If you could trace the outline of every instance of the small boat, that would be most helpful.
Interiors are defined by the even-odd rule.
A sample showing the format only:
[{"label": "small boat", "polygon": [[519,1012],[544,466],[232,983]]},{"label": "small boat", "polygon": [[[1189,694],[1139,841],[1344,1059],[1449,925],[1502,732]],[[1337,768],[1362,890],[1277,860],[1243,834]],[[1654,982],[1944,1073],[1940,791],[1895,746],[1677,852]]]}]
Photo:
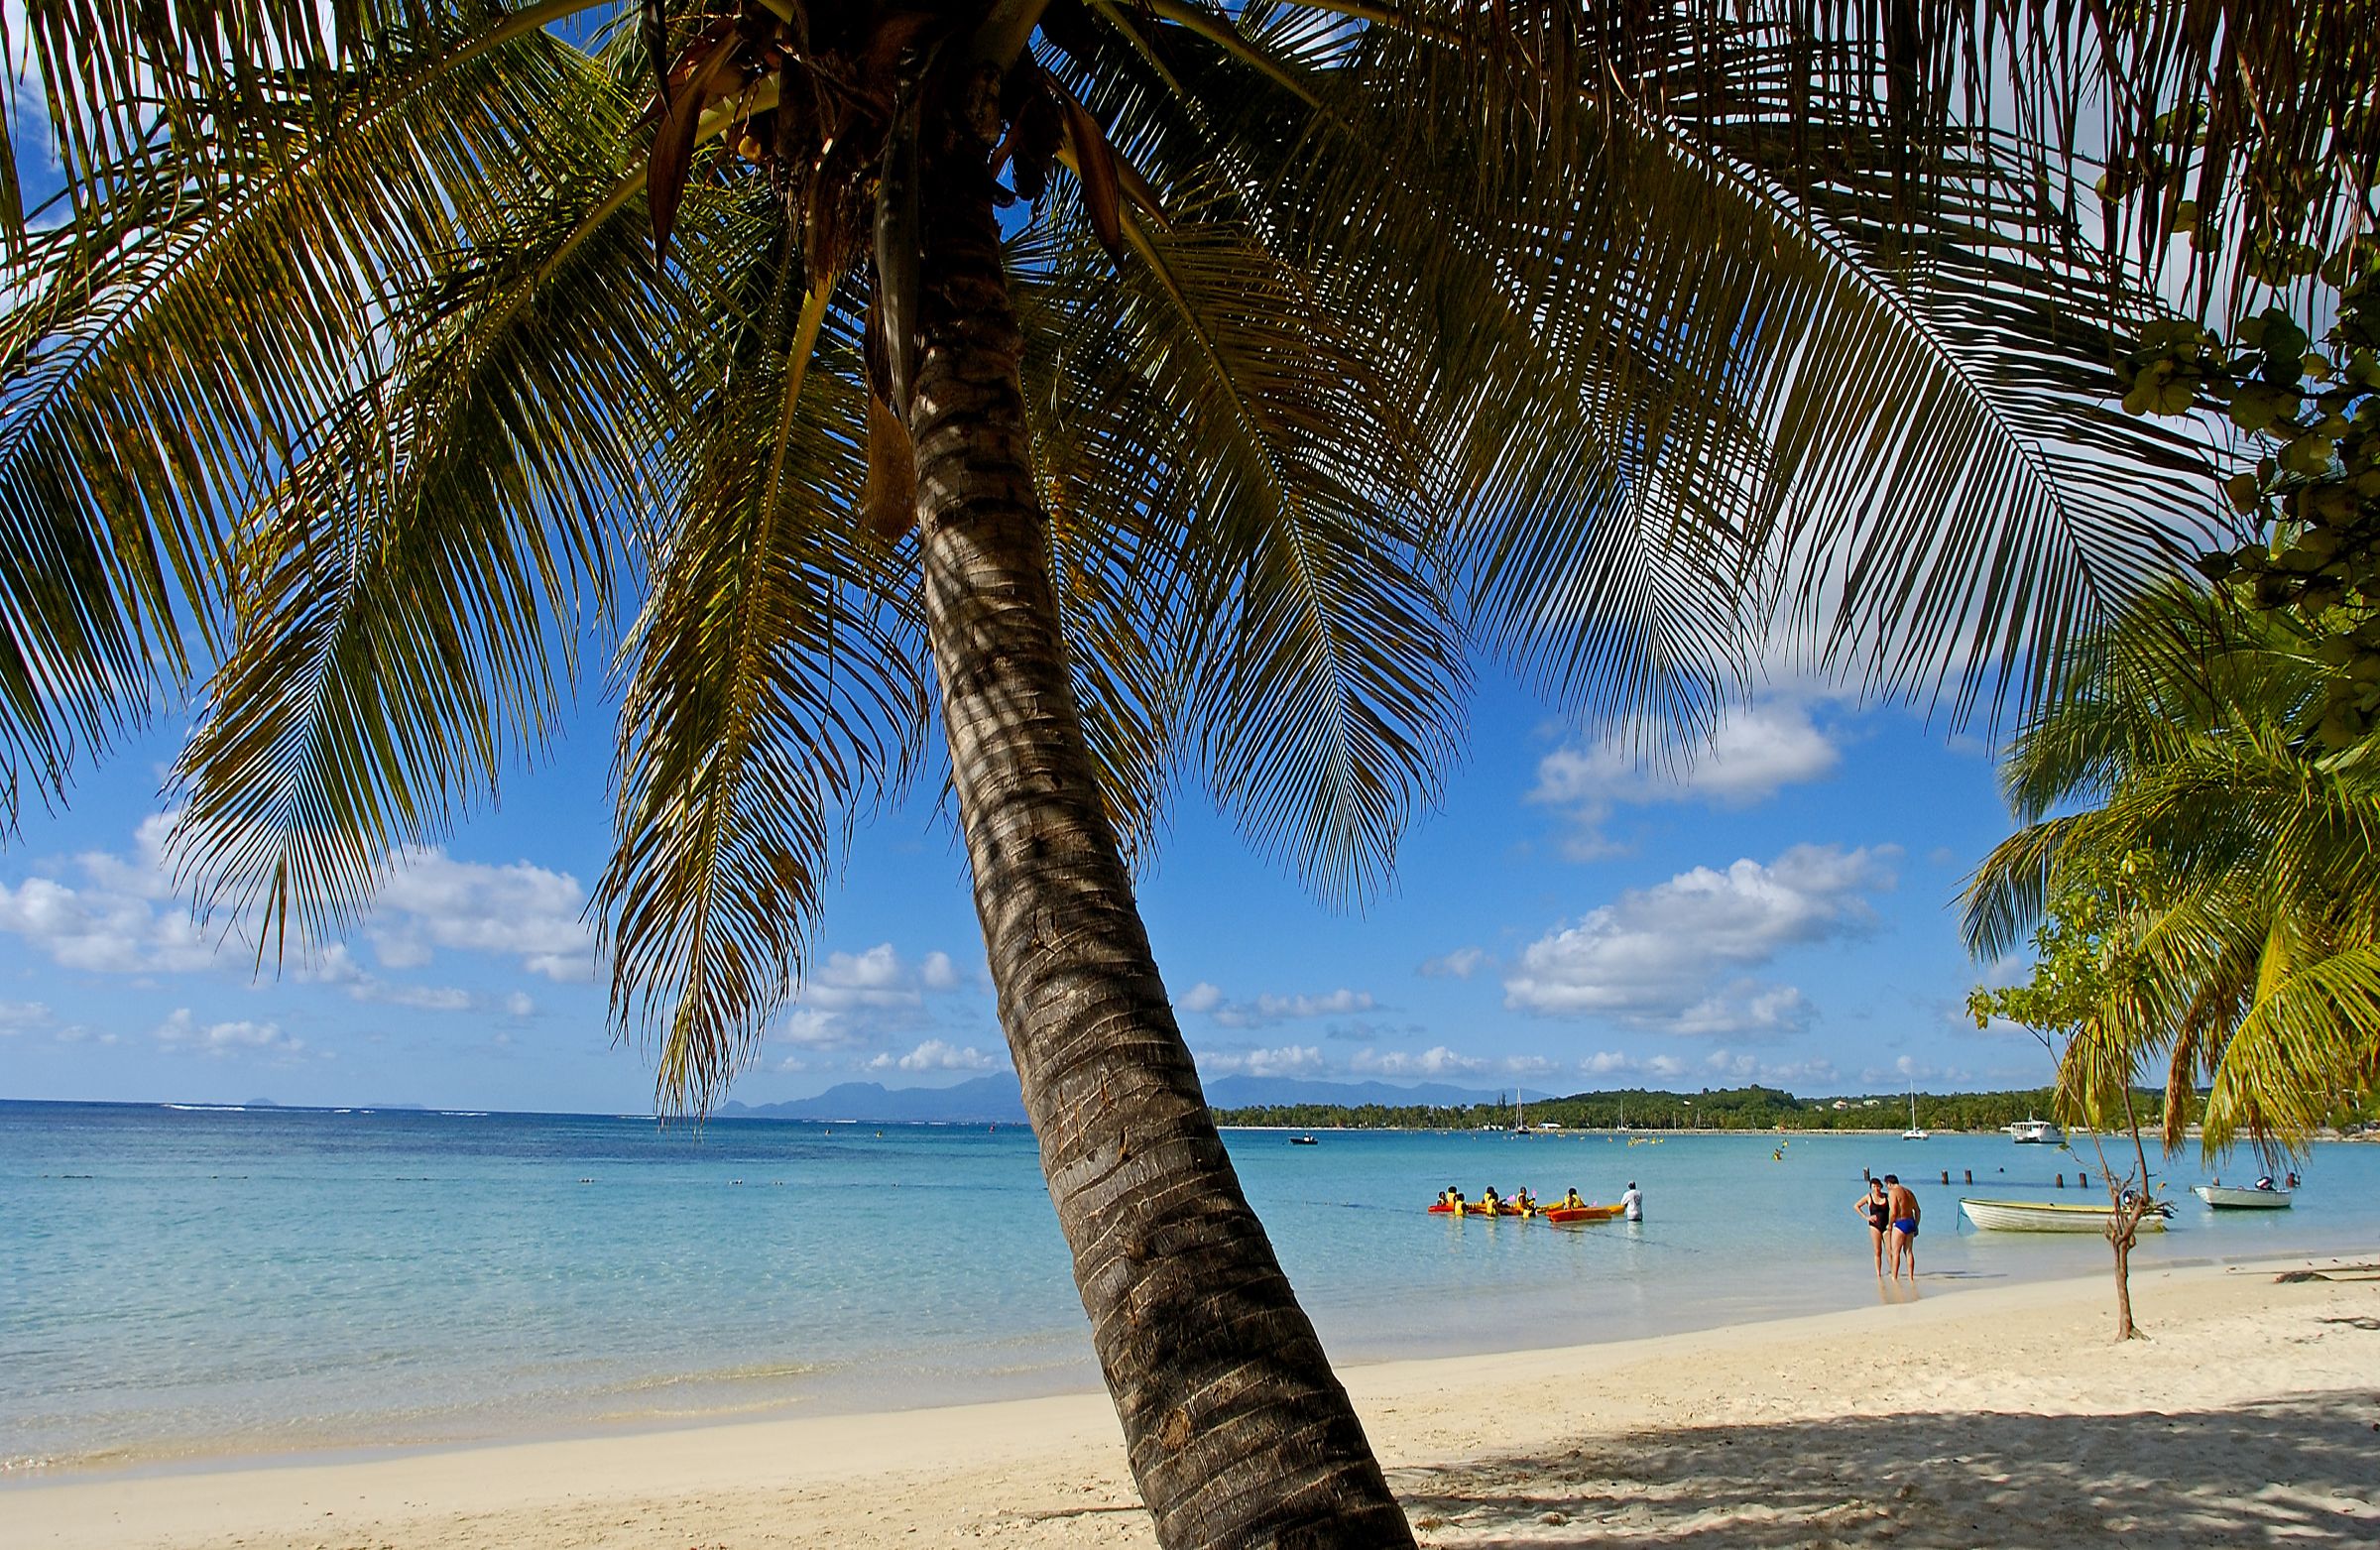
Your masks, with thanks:
[{"label": "small boat", "polygon": [[1917,1119],[1917,1108],[1912,1087],[1909,1094],[1910,1112],[1910,1128],[1903,1133],[1901,1138],[1907,1140],[1924,1140],[1930,1138],[1930,1132],[1919,1127]]},{"label": "small boat", "polygon": [[2059,1127],[2052,1122],[2029,1118],[2025,1121],[2004,1127],[2016,1144],[2063,1144],[2063,1133]]},{"label": "small boat", "polygon": [[[2105,1206],[2027,1201],[1962,1199],[1959,1206],[1978,1230],[2055,1233],[2104,1233],[2111,1219],[2111,1209]],[[2168,1207],[2154,1206],[2139,1220],[2138,1232],[2164,1231]]]},{"label": "small boat", "polygon": [[2219,1209],[2286,1209],[2291,1206],[2293,1191],[2281,1188],[2224,1186],[2211,1184],[2193,1187],[2193,1192],[2208,1206]]},{"label": "small boat", "polygon": [[1289,1136],[1289,1144],[1311,1146],[1319,1144],[1317,1137],[1308,1133]]},{"label": "small boat", "polygon": [[1540,1208],[1539,1214],[1549,1221],[1560,1224],[1595,1223],[1614,1220],[1620,1217],[1625,1208],[1616,1204],[1609,1205],[1590,1204],[1577,1207],[1556,1206]]}]

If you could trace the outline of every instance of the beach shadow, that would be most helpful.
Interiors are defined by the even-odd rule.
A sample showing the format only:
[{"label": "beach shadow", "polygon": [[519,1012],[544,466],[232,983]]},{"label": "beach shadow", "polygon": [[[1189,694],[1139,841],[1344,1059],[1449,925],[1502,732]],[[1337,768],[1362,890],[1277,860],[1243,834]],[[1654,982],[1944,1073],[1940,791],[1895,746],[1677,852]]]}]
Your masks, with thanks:
[{"label": "beach shadow", "polygon": [[2371,1546],[2380,1533],[2380,1399],[2341,1394],[2214,1410],[2102,1415],[1922,1413],[1641,1432],[1540,1459],[1493,1458],[1456,1467],[1394,1471],[1392,1484],[1427,1546],[1634,1546],[1757,1547],[1885,1545],[1942,1550],[2008,1544],[2079,1546],[2288,1544],[2294,1547]]}]

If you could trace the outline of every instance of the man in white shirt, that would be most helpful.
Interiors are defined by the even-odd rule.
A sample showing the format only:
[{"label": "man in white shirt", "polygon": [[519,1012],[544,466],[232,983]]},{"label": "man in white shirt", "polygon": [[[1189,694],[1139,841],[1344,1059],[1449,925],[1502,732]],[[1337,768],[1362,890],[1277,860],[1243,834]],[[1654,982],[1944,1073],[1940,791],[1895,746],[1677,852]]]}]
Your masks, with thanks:
[{"label": "man in white shirt", "polygon": [[1633,1222],[1642,1220],[1642,1195],[1635,1181],[1630,1181],[1620,1203],[1624,1209],[1624,1219]]}]

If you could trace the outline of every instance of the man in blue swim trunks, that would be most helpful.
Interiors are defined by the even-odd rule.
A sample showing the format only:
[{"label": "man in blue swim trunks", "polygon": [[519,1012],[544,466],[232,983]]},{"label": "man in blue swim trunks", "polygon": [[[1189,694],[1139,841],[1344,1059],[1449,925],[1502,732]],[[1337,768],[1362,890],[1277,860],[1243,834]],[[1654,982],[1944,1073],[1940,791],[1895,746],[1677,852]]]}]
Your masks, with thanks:
[{"label": "man in blue swim trunks", "polygon": [[1897,1175],[1884,1175],[1889,1223],[1892,1276],[1896,1280],[1901,1277],[1903,1258],[1907,1259],[1909,1277],[1914,1280],[1917,1274],[1914,1242],[1919,1230],[1921,1209],[1913,1192],[1899,1182]]}]

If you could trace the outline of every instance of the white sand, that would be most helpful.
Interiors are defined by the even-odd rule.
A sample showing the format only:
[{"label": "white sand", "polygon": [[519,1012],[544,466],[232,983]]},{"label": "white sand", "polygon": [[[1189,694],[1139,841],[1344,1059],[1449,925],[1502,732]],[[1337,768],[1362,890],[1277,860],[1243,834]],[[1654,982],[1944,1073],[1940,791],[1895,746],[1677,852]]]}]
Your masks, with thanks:
[{"label": "white sand", "polygon": [[[2151,1340],[2115,1346],[2107,1279],[1927,1293],[1845,1313],[1568,1350],[1359,1367],[1344,1373],[1424,1543],[1435,1545],[1952,1546],[2376,1545],[2380,1528],[2380,1265],[2322,1259],[2323,1280],[2278,1282],[2275,1267],[2167,1269],[2135,1276],[2135,1305]],[[1153,1539],[1131,1491],[1112,1410],[1098,1394],[874,1416],[807,1418],[338,1463],[156,1477],[93,1477],[0,1489],[0,1548],[241,1546],[243,1550],[620,1547],[1148,1545]]]}]

